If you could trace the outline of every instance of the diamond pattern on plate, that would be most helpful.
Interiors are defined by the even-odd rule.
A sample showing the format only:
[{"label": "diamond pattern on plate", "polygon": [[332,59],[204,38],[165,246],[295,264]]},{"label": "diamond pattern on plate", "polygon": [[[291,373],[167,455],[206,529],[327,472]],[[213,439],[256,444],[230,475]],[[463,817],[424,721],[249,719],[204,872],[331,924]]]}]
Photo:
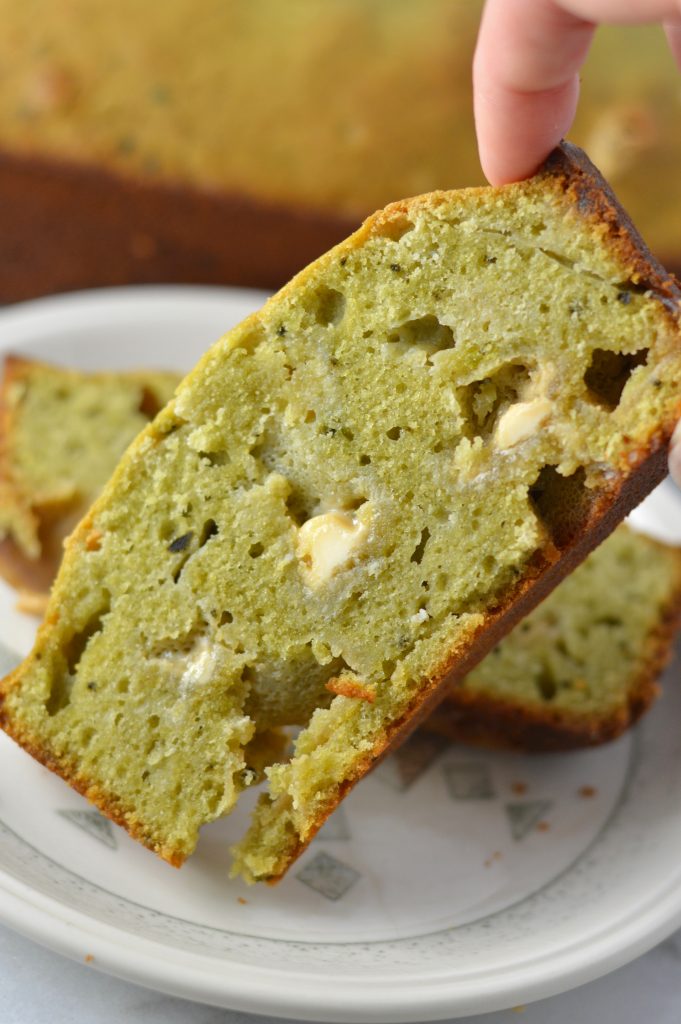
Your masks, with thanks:
[{"label": "diamond pattern on plate", "polygon": [[377,767],[371,775],[376,778],[400,792],[405,791],[422,775],[449,744],[444,738],[419,730],[411,736],[388,758]]},{"label": "diamond pattern on plate", "polygon": [[492,799],[496,796],[490,766],[484,762],[478,761],[470,761],[468,762],[451,762],[444,765],[442,770],[450,797],[456,800],[475,800]]},{"label": "diamond pattern on plate", "polygon": [[117,842],[111,822],[95,810],[80,811],[76,810],[57,810],[58,814],[111,849],[117,849]]},{"label": "diamond pattern on plate", "polygon": [[553,802],[548,800],[534,800],[507,804],[505,808],[509,822],[513,839],[517,841],[521,840],[543,820],[553,807]]},{"label": "diamond pattern on plate", "polygon": [[320,852],[295,874],[297,879],[330,900],[337,900],[344,896],[361,876],[356,870],[324,852]]}]

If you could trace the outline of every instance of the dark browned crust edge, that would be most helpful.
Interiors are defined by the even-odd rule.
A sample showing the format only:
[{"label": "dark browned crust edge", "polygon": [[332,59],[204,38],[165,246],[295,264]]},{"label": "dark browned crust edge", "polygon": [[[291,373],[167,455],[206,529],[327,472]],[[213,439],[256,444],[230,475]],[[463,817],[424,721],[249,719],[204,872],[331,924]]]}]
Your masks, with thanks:
[{"label": "dark browned crust edge", "polygon": [[178,183],[146,180],[83,163],[0,150],[0,261],[4,270],[0,279],[0,302],[15,301],[67,290],[136,283],[182,283],[225,284],[277,288],[299,270],[352,232],[359,225],[361,213],[355,216],[285,204]]},{"label": "dark browned crust edge", "polygon": [[[425,684],[400,719],[392,723],[372,750],[355,767],[353,774],[336,789],[303,839],[293,836],[290,847],[282,853],[277,870],[266,880],[273,883],[283,876],[346,794],[380,760],[402,743],[428,716],[445,695],[448,689],[466,675],[482,658],[570,572],[574,569],[666,475],[667,449],[680,409],[656,430],[645,449],[631,449],[623,459],[620,471],[597,493],[584,529],[559,551],[551,542],[540,550],[517,585],[502,596],[467,640],[458,645]],[[628,230],[628,222],[602,178],[585,157],[573,158],[574,147],[563,146],[559,154],[549,158],[545,172],[563,189],[579,199],[577,209],[587,222],[599,224],[604,216],[610,226],[612,243],[625,261],[665,307],[678,337],[678,306],[681,294],[672,277],[652,258],[637,234]],[[142,842],[172,864],[180,864],[185,857],[144,836],[135,820],[100,790],[72,777],[66,764],[57,765],[51,755],[35,747],[30,738],[13,733],[4,708],[4,697],[20,670],[16,670],[0,683],[0,726],[35,757],[58,774]],[[87,515],[78,530],[86,529]],[[390,210],[399,210],[403,204],[395,204]],[[364,228],[371,231],[371,221]]]},{"label": "dark browned crust edge", "polygon": [[678,305],[681,298],[677,281],[662,265],[650,250],[627,214],[620,205],[611,187],[582,149],[565,140],[550,155],[537,177],[547,177],[562,183],[565,191],[573,200],[578,214],[585,220],[597,226],[606,225],[608,232],[607,243],[612,246],[627,266],[631,282],[643,289],[650,289],[677,318],[679,313]]},{"label": "dark browned crust edge", "polygon": [[674,639],[681,622],[681,550],[670,549],[667,554],[676,561],[676,578],[656,624],[646,638],[645,648],[628,685],[624,703],[618,709],[598,715],[550,708],[529,707],[518,701],[471,692],[462,687],[453,687],[422,727],[455,742],[498,749],[509,749],[527,753],[561,752],[598,745],[614,740],[635,724],[650,707],[660,693],[658,678],[673,656]]}]

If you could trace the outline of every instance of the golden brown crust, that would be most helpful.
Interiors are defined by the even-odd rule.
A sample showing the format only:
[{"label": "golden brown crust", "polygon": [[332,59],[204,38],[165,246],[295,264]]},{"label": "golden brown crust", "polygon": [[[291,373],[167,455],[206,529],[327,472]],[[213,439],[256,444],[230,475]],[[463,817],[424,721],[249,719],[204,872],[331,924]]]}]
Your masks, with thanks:
[{"label": "golden brown crust", "polygon": [[607,243],[619,256],[628,269],[630,282],[644,290],[649,289],[678,317],[678,304],[681,297],[677,281],[659,262],[651,252],[617,199],[609,185],[581,149],[564,140],[548,158],[543,169],[543,174],[562,184],[566,192],[574,201],[578,215],[599,231],[607,227]]}]

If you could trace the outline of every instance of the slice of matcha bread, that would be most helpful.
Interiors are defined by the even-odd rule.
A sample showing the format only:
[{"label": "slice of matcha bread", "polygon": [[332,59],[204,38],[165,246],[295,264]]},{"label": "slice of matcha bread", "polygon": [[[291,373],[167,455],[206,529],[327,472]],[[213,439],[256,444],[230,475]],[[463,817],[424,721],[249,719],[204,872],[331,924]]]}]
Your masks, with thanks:
[{"label": "slice of matcha bread", "polygon": [[616,738],[646,711],[658,694],[657,677],[670,658],[675,631],[681,615],[681,549],[669,547],[621,526],[467,675],[429,717],[425,727],[456,741],[529,751],[565,750],[599,744]]},{"label": "slice of matcha bread", "polygon": [[[560,750],[600,743],[615,738],[641,715],[657,694],[656,675],[667,658],[681,600],[681,552],[621,526],[566,580],[471,672],[434,711],[425,726],[454,740],[533,751]],[[99,417],[120,418],[120,388],[111,388],[111,374],[68,374],[68,431],[60,430],[51,437],[51,459],[42,463],[42,494],[59,494],[69,469],[70,436],[86,436],[91,419],[90,408],[97,408]],[[12,359],[5,373],[22,371],[25,388],[39,387],[41,417],[45,406],[56,421],[65,401],[54,404],[55,393],[63,393],[66,371],[57,367]],[[25,400],[11,406],[15,420],[37,448],[41,444],[43,421],[35,422],[36,403]],[[113,444],[101,447],[99,469],[116,467],[117,455]],[[130,409],[130,426],[136,426],[139,408]],[[139,373],[123,380],[138,389]],[[87,389],[90,401],[84,404],[78,395]],[[97,438],[90,441],[94,454]]]},{"label": "slice of matcha bread", "polygon": [[14,585],[37,596],[47,593],[61,561],[63,540],[99,493],[128,444],[170,399],[180,378],[177,374],[148,371],[121,373],[90,373],[54,366],[27,358],[6,357],[0,392],[0,574]]},{"label": "slice of matcha bread", "polygon": [[202,824],[227,813],[254,778],[249,751],[267,728],[305,721],[290,759],[273,762],[249,831],[235,851],[235,869],[250,880],[281,876],[346,792],[525,614],[601,540],[665,471],[667,443],[681,408],[681,348],[678,289],[647,252],[599,175],[580,152],[564,145],[533,180],[507,187],[432,194],[393,205],[370,218],[355,235],[305,270],[267,304],[210,349],[167,406],[130,447],[102,495],[72,535],[33,653],[2,685],[0,715],[5,731],[161,856],[178,865],[193,850]]}]

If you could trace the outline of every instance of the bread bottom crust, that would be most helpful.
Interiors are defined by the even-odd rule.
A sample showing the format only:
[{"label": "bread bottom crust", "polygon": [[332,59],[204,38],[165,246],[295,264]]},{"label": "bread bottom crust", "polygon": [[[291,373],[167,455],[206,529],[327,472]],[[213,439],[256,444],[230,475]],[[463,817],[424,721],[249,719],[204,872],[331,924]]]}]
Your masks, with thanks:
[{"label": "bread bottom crust", "polygon": [[0,205],[3,229],[0,238],[0,261],[4,269],[0,283],[0,302],[18,301],[56,292],[100,286],[139,283],[203,283],[275,288],[355,229],[366,211],[358,211],[357,217],[261,201],[243,195],[213,192],[180,184],[151,183],[126,177],[102,168],[0,151]]}]

